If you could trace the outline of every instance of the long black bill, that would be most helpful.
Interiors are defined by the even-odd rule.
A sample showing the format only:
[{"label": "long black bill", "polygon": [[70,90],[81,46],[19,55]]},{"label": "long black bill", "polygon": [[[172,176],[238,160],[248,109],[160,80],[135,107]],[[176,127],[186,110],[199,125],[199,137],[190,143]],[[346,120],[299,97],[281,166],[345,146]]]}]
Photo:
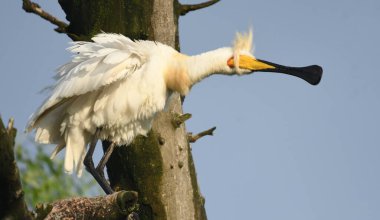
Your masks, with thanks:
[{"label": "long black bill", "polygon": [[275,72],[282,73],[298,77],[306,81],[312,85],[317,85],[321,81],[323,70],[321,66],[315,65],[308,66],[304,67],[292,67],[284,66],[266,61],[262,60],[257,60],[259,61],[274,67],[276,68],[271,69],[264,69],[259,71],[262,72]]}]

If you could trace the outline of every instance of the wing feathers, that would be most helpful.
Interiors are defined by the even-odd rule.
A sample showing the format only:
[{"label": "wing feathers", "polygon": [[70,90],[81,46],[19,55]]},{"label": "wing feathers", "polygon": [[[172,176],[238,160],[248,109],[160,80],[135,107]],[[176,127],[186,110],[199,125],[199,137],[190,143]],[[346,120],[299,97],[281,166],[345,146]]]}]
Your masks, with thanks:
[{"label": "wing feathers", "polygon": [[[103,86],[125,77],[127,73],[130,73],[137,68],[141,66],[144,59],[142,53],[136,53],[139,49],[137,44],[125,36],[116,34],[108,34],[102,33],[93,38],[94,42],[80,42],[74,45],[70,48],[71,52],[78,53],[73,59],[73,61],[60,68],[58,74],[61,77],[56,86],[53,93],[57,98],[68,97],[75,95],[79,95],[98,89]],[[71,65],[72,63],[76,63],[77,60],[77,65]]]},{"label": "wing feathers", "polygon": [[112,53],[107,55],[103,61],[104,63],[109,64],[114,64],[122,62],[123,60],[127,60],[131,55],[129,52],[125,51],[116,51]]},{"label": "wing feathers", "polygon": [[119,34],[111,34],[101,33],[92,38],[93,42],[74,42],[72,46],[67,49],[75,54],[72,61],[58,68],[56,76],[57,83],[52,89],[52,95],[45,102],[31,119],[28,124],[29,129],[33,127],[35,120],[45,113],[45,111],[51,108],[64,99],[69,97],[81,95],[98,89],[113,82],[124,79],[141,67],[144,63],[148,55],[146,49],[141,43],[142,41],[135,42],[124,36]]}]

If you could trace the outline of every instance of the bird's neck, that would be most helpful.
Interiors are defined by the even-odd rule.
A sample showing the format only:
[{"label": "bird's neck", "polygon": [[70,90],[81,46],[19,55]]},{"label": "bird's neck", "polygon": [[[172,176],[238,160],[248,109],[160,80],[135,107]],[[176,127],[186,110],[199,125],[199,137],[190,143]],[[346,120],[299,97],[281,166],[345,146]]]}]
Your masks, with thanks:
[{"label": "bird's neck", "polygon": [[192,85],[209,76],[213,74],[218,74],[216,73],[225,74],[227,66],[227,61],[232,52],[231,53],[231,48],[221,48],[219,49],[207,52],[197,55],[193,56],[189,56],[187,60],[186,59],[186,64],[188,72],[189,77]]},{"label": "bird's neck", "polygon": [[230,57],[232,53],[232,48],[221,48],[216,50],[204,53],[194,56],[188,56],[181,54],[175,54],[174,58],[177,62],[170,62],[169,67],[165,73],[165,80],[167,88],[173,91],[179,92],[182,95],[186,95],[191,87],[196,83],[205,78],[213,74],[219,73],[224,74],[231,70],[227,65],[227,61]]}]

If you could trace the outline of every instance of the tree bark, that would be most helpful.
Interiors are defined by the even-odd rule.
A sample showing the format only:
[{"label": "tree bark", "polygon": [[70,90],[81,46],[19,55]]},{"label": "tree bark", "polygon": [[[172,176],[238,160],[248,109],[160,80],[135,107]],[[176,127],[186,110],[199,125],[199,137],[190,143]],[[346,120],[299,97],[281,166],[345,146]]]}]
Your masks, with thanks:
[{"label": "tree bark", "polygon": [[[137,137],[131,146],[123,146],[116,148],[107,164],[107,171],[112,188],[116,190],[133,190],[139,192],[139,199],[140,209],[139,213],[140,219],[207,219],[204,207],[204,200],[199,191],[191,150],[189,145],[185,125],[173,126],[172,120],[182,113],[182,102],[178,94],[174,94],[171,99],[169,110],[158,114],[154,122],[152,130],[147,137]],[[178,21],[181,11],[181,6],[177,0],[114,0],[110,1],[102,0],[58,0],[66,14],[66,18],[70,23],[66,30],[69,36],[76,36],[76,39],[88,40],[99,31],[121,33],[133,39],[146,39],[158,41],[179,49],[178,26]],[[108,147],[109,143],[104,140],[103,145],[104,150]]]},{"label": "tree bark", "polygon": [[19,170],[16,163],[14,155],[14,148],[15,142],[16,130],[13,126],[13,120],[11,120],[6,129],[0,117],[0,199],[0,219],[31,219],[32,217],[27,208],[26,204],[24,200],[24,194],[21,183],[20,179]]}]

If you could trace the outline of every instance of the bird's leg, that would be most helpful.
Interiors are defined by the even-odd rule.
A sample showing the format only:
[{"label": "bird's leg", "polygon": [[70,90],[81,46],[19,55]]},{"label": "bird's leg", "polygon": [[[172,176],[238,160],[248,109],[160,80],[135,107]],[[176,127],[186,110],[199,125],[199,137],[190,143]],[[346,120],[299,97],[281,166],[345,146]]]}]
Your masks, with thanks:
[{"label": "bird's leg", "polygon": [[113,141],[110,146],[107,149],[100,161],[96,168],[96,170],[104,179],[104,170],[105,166],[109,159],[115,147],[115,143]]},{"label": "bird's leg", "polygon": [[98,128],[90,144],[89,149],[87,152],[83,162],[87,170],[95,179],[101,187],[105,192],[107,194],[111,194],[114,192],[113,191],[106,179],[98,173],[94,166],[93,157],[94,152],[97,141],[99,136],[100,130]]}]

